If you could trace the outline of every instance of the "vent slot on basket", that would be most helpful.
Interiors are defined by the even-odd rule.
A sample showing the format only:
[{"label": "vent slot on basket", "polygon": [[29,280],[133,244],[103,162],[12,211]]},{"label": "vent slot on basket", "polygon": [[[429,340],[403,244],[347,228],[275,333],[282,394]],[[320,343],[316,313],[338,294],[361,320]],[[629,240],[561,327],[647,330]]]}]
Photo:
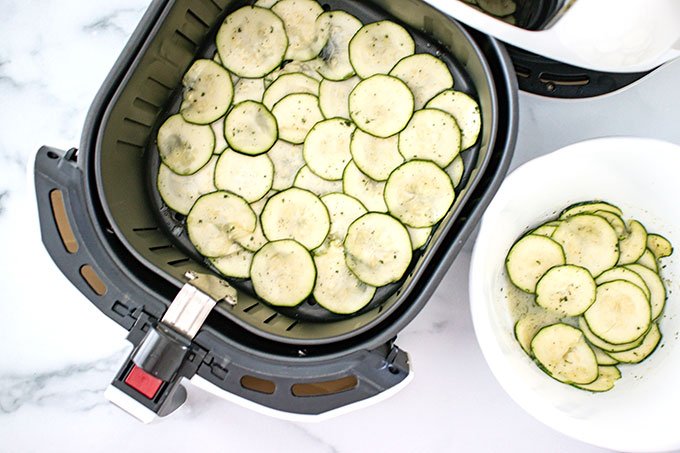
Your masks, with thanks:
[{"label": "vent slot on basket", "polygon": [[91,289],[99,296],[104,296],[107,292],[107,287],[92,266],[85,264],[80,269],[80,274]]},{"label": "vent slot on basket", "polygon": [[354,389],[358,384],[358,380],[356,376],[352,375],[336,380],[319,382],[315,383],[304,383],[294,384],[291,388],[292,394],[297,397],[312,397],[336,394]]},{"label": "vent slot on basket", "polygon": [[77,253],[79,246],[69,220],[68,216],[66,212],[63,194],[61,190],[55,189],[50,192],[50,199],[52,212],[57,228],[58,233],[67,252],[71,254]]},{"label": "vent slot on basket", "polygon": [[269,395],[273,394],[276,390],[276,384],[272,381],[259,378],[252,376],[246,375],[241,378],[240,383],[243,388],[260,393]]}]

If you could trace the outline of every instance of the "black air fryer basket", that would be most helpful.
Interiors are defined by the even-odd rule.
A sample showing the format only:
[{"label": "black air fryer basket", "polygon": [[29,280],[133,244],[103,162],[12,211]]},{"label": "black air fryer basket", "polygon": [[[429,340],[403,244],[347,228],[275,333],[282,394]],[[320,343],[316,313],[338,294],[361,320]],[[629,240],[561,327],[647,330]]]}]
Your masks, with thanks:
[{"label": "black air fryer basket", "polygon": [[[153,144],[157,129],[181,94],[181,76],[196,58],[213,57],[215,32],[226,15],[248,2],[233,0],[155,0],[150,7],[100,91],[87,118],[80,148],[64,152],[44,146],[36,157],[35,178],[43,242],[62,271],[101,311],[131,332],[128,338],[136,347],[111,386],[141,406],[162,415],[174,409],[184,396],[178,380],[196,375],[226,391],[273,409],[300,414],[319,414],[375,396],[403,381],[409,373],[408,355],[393,344],[397,334],[422,309],[481,216],[507,170],[514,147],[517,124],[515,76],[503,47],[492,38],[466,29],[420,0],[329,0],[325,7],[348,10],[366,23],[389,17],[410,29],[420,50],[435,53],[450,65],[458,89],[472,93],[479,100],[484,125],[478,146],[464,153],[467,171],[456,203],[422,254],[418,254],[409,274],[392,292],[353,317],[321,316],[312,304],[293,311],[278,311],[238,286],[236,305],[220,301],[195,336],[182,334],[165,323],[164,313],[191,276],[203,281],[202,292],[217,299],[204,282],[217,282],[218,293],[227,287],[186,241],[183,220],[162,205],[152,183],[158,164]],[[137,385],[140,371],[144,382],[157,383],[152,393],[146,392]]]}]

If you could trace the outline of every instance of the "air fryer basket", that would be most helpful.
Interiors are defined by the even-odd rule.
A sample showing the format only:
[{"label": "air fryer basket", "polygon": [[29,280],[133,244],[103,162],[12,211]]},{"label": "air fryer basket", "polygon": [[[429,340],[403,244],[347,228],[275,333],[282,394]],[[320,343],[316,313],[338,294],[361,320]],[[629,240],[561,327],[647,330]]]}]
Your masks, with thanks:
[{"label": "air fryer basket", "polygon": [[[176,378],[196,375],[222,389],[268,407],[294,413],[319,414],[375,395],[403,381],[410,371],[407,355],[394,345],[394,338],[420,311],[479,220],[509,166],[515,142],[517,123],[516,84],[511,64],[502,46],[492,38],[465,29],[418,0],[374,0],[346,3],[360,9],[380,9],[434,38],[431,45],[452,51],[465,74],[457,72],[457,83],[472,83],[481,102],[485,128],[479,149],[468,155],[467,184],[453,213],[445,220],[402,288],[389,301],[357,317],[323,323],[298,321],[278,313],[241,291],[237,307],[217,306],[189,347],[189,353]],[[180,78],[227,11],[238,5],[227,0],[154,0],[96,98],[85,125],[80,150],[61,151],[43,146],[36,157],[36,192],[44,245],[63,273],[105,314],[130,331],[129,340],[136,346],[154,329],[184,281],[185,270],[211,272],[179,246],[176,238],[163,226],[148,189],[148,151],[155,129],[177,92]],[[157,413],[165,402],[160,396],[149,402],[125,388],[123,380],[133,364],[128,361],[112,384]],[[297,394],[294,389],[303,383],[323,392]],[[252,382],[266,383],[262,388]]]}]

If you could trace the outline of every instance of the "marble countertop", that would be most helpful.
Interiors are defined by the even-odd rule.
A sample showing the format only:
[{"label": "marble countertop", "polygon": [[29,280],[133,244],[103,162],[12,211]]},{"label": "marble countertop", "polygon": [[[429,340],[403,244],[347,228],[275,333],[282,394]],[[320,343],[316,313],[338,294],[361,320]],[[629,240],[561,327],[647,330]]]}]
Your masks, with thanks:
[{"label": "marble countertop", "polygon": [[[391,399],[371,407],[322,423],[304,424],[273,419],[212,396],[190,385],[187,405],[163,421],[145,426],[105,401],[103,392],[129,349],[123,330],[100,313],[61,275],[42,247],[31,190],[32,177],[27,167],[41,144],[65,148],[77,145],[88,105],[148,4],[148,0],[85,1],[4,0],[0,41],[0,188],[0,452],[116,451],[154,446],[166,451],[217,451],[336,452],[415,451],[544,452],[585,452],[603,451],[557,434],[521,410],[503,391],[489,371],[475,339],[467,301],[467,276],[471,246],[469,242],[422,313],[399,336],[398,345],[409,352],[416,372],[414,381]],[[666,65],[634,86],[616,94],[585,101],[555,101],[524,94],[520,95],[521,127],[514,166],[565,145],[588,138],[611,135],[635,135],[659,138],[680,144],[680,89],[680,60]]]}]

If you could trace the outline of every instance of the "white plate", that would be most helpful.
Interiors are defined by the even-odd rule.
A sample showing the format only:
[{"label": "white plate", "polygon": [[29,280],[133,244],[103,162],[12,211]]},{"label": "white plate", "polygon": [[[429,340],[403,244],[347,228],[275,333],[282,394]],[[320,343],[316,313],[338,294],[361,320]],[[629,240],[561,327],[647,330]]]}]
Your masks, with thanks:
[{"label": "white plate", "polygon": [[[524,409],[540,421],[564,434],[601,447],[630,452],[666,451],[680,448],[680,289],[679,285],[680,223],[680,147],[656,140],[629,138],[607,138],[578,143],[525,164],[508,177],[485,213],[472,257],[470,276],[471,311],[477,337],[485,357],[496,378],[509,395]],[[672,257],[664,259],[663,277],[670,280],[668,303],[661,324],[662,346],[643,364],[621,366],[622,378],[611,392],[598,394],[582,391],[560,383],[546,376],[523,352],[513,336],[513,322],[501,289],[505,286],[504,261],[509,248],[527,230],[553,217],[561,210],[572,203],[598,199],[614,203],[623,209],[625,219],[637,218],[652,232],[663,234],[676,246],[676,252]]]}]

